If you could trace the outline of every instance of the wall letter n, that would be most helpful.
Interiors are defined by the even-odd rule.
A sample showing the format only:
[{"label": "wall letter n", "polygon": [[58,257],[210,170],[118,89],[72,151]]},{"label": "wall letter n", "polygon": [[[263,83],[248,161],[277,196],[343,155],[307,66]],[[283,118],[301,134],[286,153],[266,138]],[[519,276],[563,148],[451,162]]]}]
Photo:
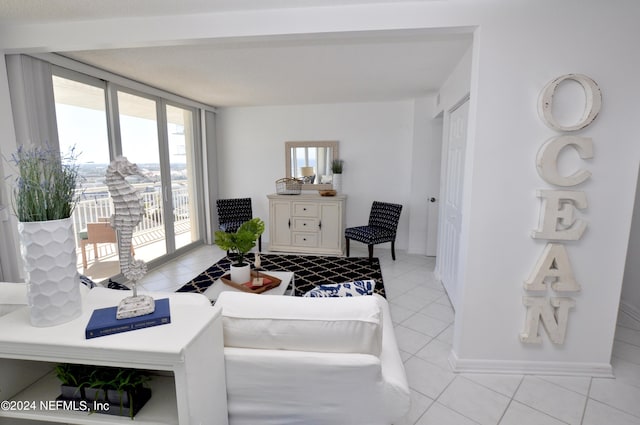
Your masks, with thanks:
[{"label": "wall letter n", "polygon": [[525,329],[520,335],[521,341],[525,343],[533,343],[540,344],[542,340],[538,332],[541,318],[545,329],[550,339],[553,343],[560,344],[564,343],[568,319],[568,315],[569,309],[575,306],[575,300],[564,297],[556,297],[548,299],[544,297],[537,297],[523,296],[523,302],[527,309],[525,324]]}]

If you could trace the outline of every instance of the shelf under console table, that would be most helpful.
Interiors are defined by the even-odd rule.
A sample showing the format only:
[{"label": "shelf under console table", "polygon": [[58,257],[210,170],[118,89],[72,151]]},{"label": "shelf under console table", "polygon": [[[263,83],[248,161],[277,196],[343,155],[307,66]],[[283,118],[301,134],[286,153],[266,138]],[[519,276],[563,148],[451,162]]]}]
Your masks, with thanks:
[{"label": "shelf under console table", "polygon": [[270,251],[276,251],[343,255],[344,250],[344,237],[346,202],[346,195],[324,196],[316,194],[284,195],[272,194],[267,196],[269,200]]},{"label": "shelf under console table", "polygon": [[111,424],[131,422],[129,418],[78,411],[40,409],[40,402],[54,401],[59,394],[59,382],[52,371],[56,363],[71,363],[123,367],[157,371],[150,383],[152,397],[135,417],[135,422],[145,424],[196,424],[205,423],[228,424],[225,371],[222,332],[221,309],[211,306],[207,298],[199,294],[147,293],[157,299],[170,298],[171,323],[163,325],[90,339],[84,337],[85,327],[94,309],[116,305],[127,293],[101,288],[93,288],[83,300],[83,313],[79,318],[58,326],[39,328],[30,325],[28,306],[0,317],[0,400],[35,402],[34,409],[0,410],[0,423],[20,424],[35,421],[75,424]]}]

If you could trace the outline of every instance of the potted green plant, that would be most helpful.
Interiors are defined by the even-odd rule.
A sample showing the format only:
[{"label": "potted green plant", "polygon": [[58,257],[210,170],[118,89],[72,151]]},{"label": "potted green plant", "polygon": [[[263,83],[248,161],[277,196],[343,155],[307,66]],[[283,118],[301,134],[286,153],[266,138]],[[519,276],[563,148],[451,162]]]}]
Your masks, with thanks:
[{"label": "potted green plant", "polygon": [[[19,221],[18,228],[27,281],[31,323],[35,326],[51,326],[63,323],[78,317],[81,313],[81,304],[79,288],[79,275],[76,267],[76,244],[71,215],[78,201],[77,187],[79,180],[78,166],[74,164],[77,156],[73,149],[65,156],[50,147],[44,148],[38,147],[27,149],[21,146],[9,161],[17,171],[14,189],[14,211]],[[50,252],[56,252],[56,261],[51,262]]]},{"label": "potted green plant", "polygon": [[96,410],[96,412],[114,415],[133,417],[151,397],[151,389],[145,385],[152,379],[147,371],[127,368],[70,364],[65,363],[56,365],[54,371],[61,383],[61,397],[66,400],[85,400],[89,406],[94,406],[96,401],[105,403],[109,408]]},{"label": "potted green plant", "polygon": [[344,161],[340,159],[334,159],[332,162],[331,167],[333,175],[334,174],[342,174],[343,167]]},{"label": "potted green plant", "polygon": [[113,373],[111,372],[111,368],[101,367],[96,367],[92,370],[91,370],[87,379],[86,386],[84,390],[86,399],[92,401],[107,401],[107,389],[112,386]]},{"label": "potted green plant", "polygon": [[61,395],[64,399],[71,400],[79,400],[85,398],[84,388],[85,382],[84,383],[85,373],[83,365],[75,365],[66,363],[55,365],[54,372],[61,383],[60,389],[61,391]]},{"label": "potted green plant", "polygon": [[129,414],[132,418],[135,410],[140,408],[143,403],[150,398],[151,390],[145,386],[150,381],[151,377],[143,370],[122,368],[117,370],[116,374],[111,381],[107,391],[107,398],[109,402],[120,407],[121,414],[125,408],[129,410]]},{"label": "potted green plant", "polygon": [[246,254],[256,245],[256,241],[265,230],[265,223],[259,218],[254,218],[243,223],[235,233],[229,233],[222,231],[215,231],[215,244],[230,253],[233,260],[231,267],[231,281],[239,283],[249,282],[250,278],[250,265],[244,261]]},{"label": "potted green plant", "polygon": [[332,162],[331,167],[333,175],[332,180],[333,189],[338,193],[342,188],[342,177],[343,167],[344,161],[340,159],[334,159]]}]

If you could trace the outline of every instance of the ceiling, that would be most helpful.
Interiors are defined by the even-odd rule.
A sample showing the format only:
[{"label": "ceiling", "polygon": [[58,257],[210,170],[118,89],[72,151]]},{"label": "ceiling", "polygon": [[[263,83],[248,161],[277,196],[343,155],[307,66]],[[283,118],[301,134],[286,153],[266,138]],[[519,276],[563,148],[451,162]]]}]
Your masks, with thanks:
[{"label": "ceiling", "polygon": [[[176,15],[225,12],[231,11],[309,7],[323,7],[368,4],[394,3],[399,0],[0,0],[0,22],[29,23],[107,19],[123,17],[168,16]],[[441,0],[411,0],[415,2],[443,1]]]},{"label": "ceiling", "polygon": [[[472,43],[472,34],[453,31],[414,30],[341,33],[295,36],[258,37],[218,40],[190,45],[166,46],[61,52],[65,56],[206,104],[219,107],[231,106],[302,104],[381,101],[410,99],[437,92]],[[384,3],[388,0],[121,0],[100,1],[80,0],[0,0],[0,21],[14,24],[114,18],[122,16],[149,16],[267,8],[323,6],[368,3]]]}]

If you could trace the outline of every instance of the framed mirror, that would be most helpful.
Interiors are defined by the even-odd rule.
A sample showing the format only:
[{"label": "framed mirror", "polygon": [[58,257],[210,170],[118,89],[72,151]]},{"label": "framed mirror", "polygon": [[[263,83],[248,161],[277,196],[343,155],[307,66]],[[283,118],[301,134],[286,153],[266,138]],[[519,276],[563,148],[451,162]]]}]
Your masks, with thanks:
[{"label": "framed mirror", "polygon": [[302,186],[302,190],[326,190],[332,188],[332,181],[333,175],[331,169],[331,164],[333,160],[339,158],[338,141],[291,141],[285,143],[285,153],[286,175],[288,177],[300,178],[304,182]]}]

